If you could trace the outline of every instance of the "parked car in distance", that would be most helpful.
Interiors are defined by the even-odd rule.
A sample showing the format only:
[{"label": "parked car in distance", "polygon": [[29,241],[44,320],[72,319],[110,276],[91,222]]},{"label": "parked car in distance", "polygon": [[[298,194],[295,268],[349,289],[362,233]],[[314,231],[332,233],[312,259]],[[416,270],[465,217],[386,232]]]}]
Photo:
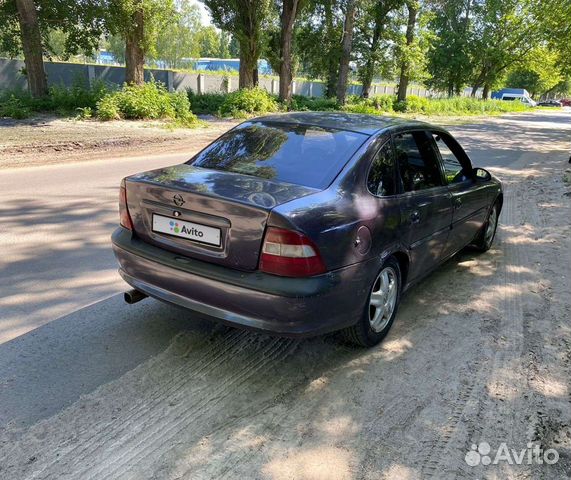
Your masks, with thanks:
[{"label": "parked car in distance", "polygon": [[120,226],[111,237],[122,277],[134,288],[124,295],[129,304],[149,296],[208,315],[230,325],[259,329],[287,336],[316,335],[342,329],[353,343],[370,347],[384,338],[394,321],[402,293],[469,244],[484,252],[492,246],[503,201],[501,182],[484,169],[474,167],[462,147],[445,129],[425,123],[386,117],[323,112],[272,115],[246,121],[221,136],[185,163],[125,177],[120,188]]},{"label": "parked car in distance", "polygon": [[561,99],[559,100],[562,105],[563,106],[567,107],[571,106],[571,99],[567,98],[563,99]]},{"label": "parked car in distance", "polygon": [[537,104],[538,106],[549,107],[561,107],[563,106],[561,102],[556,100],[550,99],[551,100],[546,100],[542,101]]}]

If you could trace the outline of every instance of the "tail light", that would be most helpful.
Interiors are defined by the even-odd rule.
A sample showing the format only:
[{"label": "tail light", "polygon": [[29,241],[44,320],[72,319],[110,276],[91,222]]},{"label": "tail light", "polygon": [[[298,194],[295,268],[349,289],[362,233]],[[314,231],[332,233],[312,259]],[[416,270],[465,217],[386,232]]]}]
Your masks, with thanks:
[{"label": "tail light", "polygon": [[284,229],[269,227],[266,232],[264,240],[260,262],[260,270],[271,274],[290,277],[303,277],[321,274],[326,271],[324,263],[315,244],[307,237],[301,233]]},{"label": "tail light", "polygon": [[133,224],[128,210],[127,203],[127,198],[125,181],[123,180],[120,187],[119,202],[119,206],[120,224],[125,228],[132,231],[133,229]]}]

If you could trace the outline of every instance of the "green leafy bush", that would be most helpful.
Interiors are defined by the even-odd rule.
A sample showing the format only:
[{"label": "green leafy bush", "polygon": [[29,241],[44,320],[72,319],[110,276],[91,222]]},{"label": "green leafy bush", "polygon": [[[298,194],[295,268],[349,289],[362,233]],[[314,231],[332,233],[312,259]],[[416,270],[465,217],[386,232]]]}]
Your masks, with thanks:
[{"label": "green leafy bush", "polygon": [[31,113],[28,107],[24,104],[22,100],[13,94],[5,95],[5,98],[0,97],[0,117],[8,117],[16,119],[23,119],[29,117]]},{"label": "green leafy bush", "polygon": [[[108,89],[103,81],[95,80],[92,86],[89,86],[79,79],[74,81],[72,87],[66,87],[62,85],[54,85],[49,88],[49,92],[42,109],[47,110],[58,111],[64,114],[70,114],[77,111],[77,109],[88,107],[95,110],[98,101],[108,93]],[[41,108],[42,104],[37,106]]]},{"label": "green leafy bush", "polygon": [[219,114],[220,108],[229,94],[221,93],[217,93],[195,94],[192,89],[188,89],[187,92],[188,98],[190,102],[192,112],[196,114],[210,114],[215,115]]},{"label": "green leafy bush", "polygon": [[339,110],[339,105],[336,99],[315,97],[306,97],[299,95],[293,95],[289,109],[295,111],[332,111]]},{"label": "green leafy bush", "polygon": [[428,98],[420,97],[413,95],[409,95],[405,100],[401,101],[396,101],[393,107],[395,111],[406,113],[428,113],[430,100]]},{"label": "green leafy bush", "polygon": [[275,112],[279,110],[279,106],[274,96],[270,95],[266,90],[257,87],[250,89],[244,89],[233,92],[227,95],[220,107],[220,114],[226,116],[231,116],[237,118],[244,118],[253,114],[259,114],[271,112]]},{"label": "green leafy bush", "polygon": [[161,83],[149,82],[142,85],[126,85],[120,90],[108,93],[97,102],[97,115],[100,120],[125,119],[171,119],[187,126],[191,126],[197,123],[196,117],[190,110],[190,102],[185,92],[169,93]]},{"label": "green leafy bush", "polygon": [[367,103],[371,106],[378,110],[388,112],[393,111],[396,100],[396,96],[392,95],[384,94],[380,94],[371,97],[367,99]]}]

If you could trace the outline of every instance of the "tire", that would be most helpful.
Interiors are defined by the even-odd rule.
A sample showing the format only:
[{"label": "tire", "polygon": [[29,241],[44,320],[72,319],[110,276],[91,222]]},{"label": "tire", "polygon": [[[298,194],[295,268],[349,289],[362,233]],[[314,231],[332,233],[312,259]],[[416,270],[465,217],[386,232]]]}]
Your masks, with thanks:
[{"label": "tire", "polygon": [[483,225],[474,242],[473,245],[479,252],[487,252],[491,247],[495,238],[500,210],[499,203],[497,200],[490,210],[487,220]]},{"label": "tire", "polygon": [[[398,261],[393,257],[389,257],[385,262],[371,285],[364,310],[358,322],[354,325],[343,330],[344,337],[351,343],[363,347],[371,347],[379,343],[386,336],[392,325],[396,316],[400,301],[402,285],[400,267]],[[383,288],[383,284],[388,285]]]}]

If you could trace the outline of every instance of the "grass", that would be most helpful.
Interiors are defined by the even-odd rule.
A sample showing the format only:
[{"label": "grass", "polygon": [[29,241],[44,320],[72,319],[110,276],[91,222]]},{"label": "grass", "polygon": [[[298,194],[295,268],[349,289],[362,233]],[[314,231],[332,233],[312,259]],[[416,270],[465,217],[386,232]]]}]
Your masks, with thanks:
[{"label": "grass", "polygon": [[418,115],[436,117],[448,116],[465,117],[476,115],[484,116],[527,111],[528,107],[520,103],[462,97],[430,99],[411,95],[404,101],[398,102],[395,95],[376,95],[366,99],[353,95],[348,96],[346,105],[340,106],[335,99],[308,97],[294,95],[289,106],[281,104],[275,96],[260,88],[225,93],[213,93],[198,95],[192,92],[169,92],[162,84],[152,81],[140,86],[125,86],[112,91],[105,84],[96,82],[90,87],[79,82],[70,87],[52,86],[47,96],[39,99],[32,98],[28,93],[20,91],[0,91],[0,117],[25,118],[37,112],[51,112],[80,119],[96,118],[100,120],[125,119],[161,119],[170,122],[175,126],[193,127],[199,124],[196,114],[210,114],[223,117],[244,118],[279,111],[341,111],[374,115],[399,115],[403,116]]},{"label": "grass", "polygon": [[405,101],[398,102],[395,95],[378,95],[365,99],[352,95],[348,97],[346,105],[342,106],[335,99],[308,97],[294,95],[289,107],[279,103],[277,97],[260,88],[251,90],[244,90],[228,94],[216,93],[197,95],[189,90],[188,94],[191,104],[191,110],[197,114],[208,114],[238,118],[245,118],[249,116],[278,111],[339,111],[375,115],[399,115],[456,116],[495,115],[512,112],[523,112],[529,109],[519,102],[508,102],[496,100],[483,100],[474,98],[462,97],[430,99],[413,95],[409,95]]}]

